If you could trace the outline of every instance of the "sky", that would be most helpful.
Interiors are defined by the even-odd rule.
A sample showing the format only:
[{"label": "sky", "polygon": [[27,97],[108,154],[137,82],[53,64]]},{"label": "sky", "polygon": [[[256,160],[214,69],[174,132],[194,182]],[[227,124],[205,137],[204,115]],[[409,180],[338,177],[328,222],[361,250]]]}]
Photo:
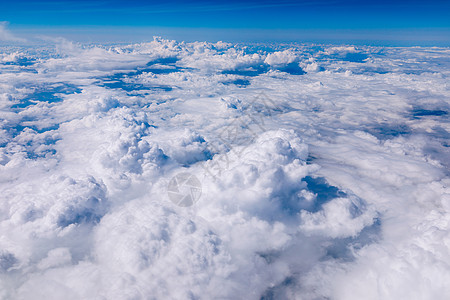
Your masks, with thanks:
[{"label": "sky", "polygon": [[[165,2],[161,4],[132,1],[0,1],[0,300],[157,299],[225,299],[446,300],[450,299],[450,31],[448,2],[357,3],[348,1],[290,2]],[[449,46],[445,47],[374,47],[370,44]],[[369,44],[364,45],[302,44],[308,41]],[[266,44],[234,43],[229,41],[270,41]],[[205,42],[201,40],[221,40],[227,42]]]},{"label": "sky", "polygon": [[450,0],[417,1],[360,1],[350,0],[256,1],[252,0],[238,1],[186,1],[174,0],[161,2],[153,1],[121,1],[115,0],[93,1],[81,0],[9,1],[1,0],[0,21],[9,22],[11,28],[24,35],[36,34],[62,34],[77,39],[97,40],[136,41],[150,34],[160,34],[179,39],[194,40],[198,39],[219,40],[223,37],[231,41],[292,41],[300,38],[304,39],[378,41],[412,41],[442,44],[450,43]]}]

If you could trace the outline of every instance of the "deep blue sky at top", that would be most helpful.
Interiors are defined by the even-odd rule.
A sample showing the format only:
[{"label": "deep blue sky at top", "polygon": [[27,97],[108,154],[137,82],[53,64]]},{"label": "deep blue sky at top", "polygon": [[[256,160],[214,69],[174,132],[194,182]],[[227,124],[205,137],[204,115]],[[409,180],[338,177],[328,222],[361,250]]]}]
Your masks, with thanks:
[{"label": "deep blue sky at top", "polygon": [[363,1],[349,0],[304,0],[256,1],[252,0],[236,1],[209,1],[195,0],[189,1],[171,0],[167,1],[111,0],[94,1],[82,0],[40,0],[36,1],[26,0],[0,0],[0,21],[8,21],[12,27],[30,28],[49,27],[84,27],[88,26],[145,28],[155,27],[166,28],[274,30],[382,30],[391,29],[396,30],[435,29],[448,31],[450,27],[450,0],[402,0],[398,1],[374,0]]},{"label": "deep blue sky at top", "polygon": [[1,0],[0,18],[16,24],[41,25],[107,25],[190,27],[217,28],[275,28],[280,29],[293,28],[423,28],[450,27],[450,0],[408,0],[393,1],[379,0],[358,1],[352,0],[309,0],[293,1],[289,0],[271,1],[254,1],[250,0],[238,1],[203,1],[199,0],[189,1],[171,0],[167,1],[111,0],[92,1],[86,0],[44,0],[40,1],[24,0]]}]

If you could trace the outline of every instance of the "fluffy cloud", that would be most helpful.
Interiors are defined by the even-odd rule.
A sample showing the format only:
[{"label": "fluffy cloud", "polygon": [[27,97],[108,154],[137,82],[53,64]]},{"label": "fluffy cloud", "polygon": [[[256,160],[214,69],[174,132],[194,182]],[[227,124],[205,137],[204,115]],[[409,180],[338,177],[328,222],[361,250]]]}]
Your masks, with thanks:
[{"label": "fluffy cloud", "polygon": [[268,54],[264,62],[272,66],[281,66],[289,64],[293,62],[297,59],[296,55],[292,51],[286,50],[285,51],[281,51]]},{"label": "fluffy cloud", "polygon": [[[122,46],[82,45],[60,39],[52,46],[39,48],[1,47],[0,66],[0,299],[237,299],[405,299],[448,298],[450,274],[450,198],[448,168],[448,66],[448,50],[439,48],[389,48],[338,46],[233,45],[228,43],[178,42],[155,38],[152,42]],[[167,194],[168,184],[175,175],[186,172],[198,178],[202,195],[192,207],[177,207]],[[3,23],[0,34],[10,38]],[[189,184],[180,191],[191,193]]]}]

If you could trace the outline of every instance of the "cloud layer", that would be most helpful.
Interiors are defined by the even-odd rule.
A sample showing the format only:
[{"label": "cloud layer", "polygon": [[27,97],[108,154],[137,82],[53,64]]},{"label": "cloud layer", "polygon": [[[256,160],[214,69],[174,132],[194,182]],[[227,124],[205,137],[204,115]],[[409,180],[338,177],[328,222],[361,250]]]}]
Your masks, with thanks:
[{"label": "cloud layer", "polygon": [[[443,48],[398,48],[284,45],[236,45],[227,43],[179,42],[156,38],[149,43],[114,46],[85,46],[62,40],[55,46],[30,48],[0,47],[0,254],[0,299],[402,299],[447,299],[450,294],[450,208],[448,92],[449,49]],[[166,192],[169,181],[182,172],[194,175],[201,183],[202,195],[192,207],[175,206]],[[0,37],[11,39],[3,24]],[[187,183],[179,193],[192,193]]]}]

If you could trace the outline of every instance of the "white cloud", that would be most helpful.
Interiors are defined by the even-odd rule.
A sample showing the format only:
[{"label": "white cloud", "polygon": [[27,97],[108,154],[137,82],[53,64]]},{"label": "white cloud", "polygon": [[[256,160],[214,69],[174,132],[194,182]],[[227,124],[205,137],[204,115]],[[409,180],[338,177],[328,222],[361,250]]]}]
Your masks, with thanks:
[{"label": "white cloud", "polygon": [[[0,224],[0,299],[149,299],[212,299],[216,298],[335,299],[445,299],[449,294],[450,260],[448,150],[448,49],[434,48],[315,47],[274,45],[270,51],[260,45],[185,43],[156,38],[150,43],[121,46],[89,46],[58,40],[55,45],[31,49],[2,47],[0,65]],[[202,196],[193,207],[177,207],[167,196],[168,181],[181,171],[195,175],[202,184]],[[294,62],[309,71],[304,76],[277,71]],[[346,52],[369,56],[361,61],[346,57]]]},{"label": "white cloud", "polygon": [[291,63],[295,61],[297,57],[292,51],[288,50],[283,50],[285,51],[280,51],[272,53],[271,53],[266,57],[265,62],[266,63],[272,66],[278,67],[279,66],[283,66]]}]

